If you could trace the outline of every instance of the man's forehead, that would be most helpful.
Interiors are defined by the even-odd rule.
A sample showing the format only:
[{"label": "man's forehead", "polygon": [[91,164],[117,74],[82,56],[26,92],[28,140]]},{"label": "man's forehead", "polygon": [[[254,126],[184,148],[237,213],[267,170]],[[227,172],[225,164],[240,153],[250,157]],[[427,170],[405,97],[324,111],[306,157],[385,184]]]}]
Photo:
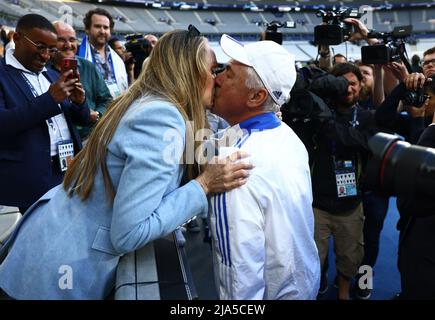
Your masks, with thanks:
[{"label": "man's forehead", "polygon": [[429,54],[425,55],[423,59],[424,59],[424,61],[435,59],[435,53],[431,53],[433,54]]},{"label": "man's forehead", "polygon": [[74,38],[76,34],[74,30],[70,28],[60,28],[58,29],[57,30],[57,35],[60,36],[74,36]]},{"label": "man's forehead", "polygon": [[358,81],[359,83],[359,80],[357,76],[352,72],[349,72],[347,73],[342,76],[348,80]]},{"label": "man's forehead", "polygon": [[33,38],[32,40],[39,42],[49,42],[56,41],[57,37],[57,34],[49,30],[42,29],[36,28],[32,28],[28,34]]},{"label": "man's forehead", "polygon": [[236,60],[232,59],[231,59],[229,63],[231,66],[240,67],[250,67]]},{"label": "man's forehead", "polygon": [[109,18],[103,15],[95,14],[93,14],[91,20],[92,24],[95,24],[108,26],[110,25],[110,21]]}]

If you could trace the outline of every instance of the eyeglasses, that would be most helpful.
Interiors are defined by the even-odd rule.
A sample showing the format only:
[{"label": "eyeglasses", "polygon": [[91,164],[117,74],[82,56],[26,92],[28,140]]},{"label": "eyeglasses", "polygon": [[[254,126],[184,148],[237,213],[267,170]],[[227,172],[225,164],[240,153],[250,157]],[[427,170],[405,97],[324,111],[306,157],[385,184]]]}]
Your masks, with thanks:
[{"label": "eyeglasses", "polygon": [[35,46],[39,53],[43,54],[48,53],[51,55],[55,54],[59,51],[58,50],[57,48],[49,48],[46,46],[41,44],[37,44],[30,39],[25,35],[22,36],[27,40],[33,45]]},{"label": "eyeglasses", "polygon": [[191,23],[188,27],[188,36],[191,37],[197,37],[201,36],[201,35],[200,31],[193,25]]},{"label": "eyeglasses", "polygon": [[74,43],[78,41],[78,39],[74,37],[67,38],[59,37],[58,36],[57,41],[63,43],[61,44],[66,44],[66,42]]},{"label": "eyeglasses", "polygon": [[423,66],[425,67],[429,66],[429,64],[435,65],[435,59],[430,59],[432,60],[428,60],[423,62]]},{"label": "eyeglasses", "polygon": [[219,66],[213,69],[212,72],[215,77],[216,77],[221,73],[224,71],[225,71],[226,67],[224,64],[223,66]]}]

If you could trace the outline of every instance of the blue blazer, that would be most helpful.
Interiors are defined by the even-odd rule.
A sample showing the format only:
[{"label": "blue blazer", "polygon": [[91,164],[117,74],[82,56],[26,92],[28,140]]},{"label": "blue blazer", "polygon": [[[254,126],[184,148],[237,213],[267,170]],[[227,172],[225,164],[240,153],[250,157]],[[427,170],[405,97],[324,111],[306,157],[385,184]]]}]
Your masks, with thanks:
[{"label": "blue blazer", "polygon": [[18,299],[104,299],[114,287],[116,268],[121,255],[135,250],[158,238],[166,235],[193,216],[208,212],[207,197],[197,181],[193,180],[180,187],[180,183],[183,173],[183,167],[180,163],[185,143],[185,122],[175,106],[165,101],[146,102],[139,99],[129,109],[121,121],[108,147],[106,162],[116,195],[112,206],[107,200],[101,170],[96,175],[92,192],[85,202],[76,196],[68,197],[62,186],[54,187],[29,209],[5,245],[11,249],[0,267],[0,287],[9,295]]},{"label": "blue blazer", "polygon": [[[63,110],[74,144],[76,154],[81,148],[80,138],[73,123],[85,125],[90,121],[89,109],[86,102],[80,106],[75,105],[66,100],[61,103],[61,109],[48,92],[35,98],[22,76],[20,71],[6,64],[4,58],[0,62],[0,204],[21,207],[28,207],[50,189],[61,182],[62,175],[53,175],[50,160],[50,140],[46,120],[62,112]],[[50,82],[54,82],[59,77],[56,73],[49,70],[43,74]]]}]

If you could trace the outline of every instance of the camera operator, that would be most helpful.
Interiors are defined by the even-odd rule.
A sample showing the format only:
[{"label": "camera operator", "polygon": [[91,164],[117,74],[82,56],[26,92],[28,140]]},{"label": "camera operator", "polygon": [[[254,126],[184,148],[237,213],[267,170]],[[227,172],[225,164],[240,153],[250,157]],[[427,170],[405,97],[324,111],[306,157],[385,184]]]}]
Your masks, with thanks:
[{"label": "camera operator", "polygon": [[[130,58],[125,62],[128,63],[133,62],[134,64],[133,75],[134,73],[134,79],[137,79],[141,71],[144,62],[150,54],[153,48],[153,44],[149,40],[145,39],[142,34],[136,33],[138,34],[130,34],[125,37],[126,41],[125,45],[126,51]],[[154,39],[148,35],[147,35],[150,40],[154,41]]]},{"label": "camera operator", "polygon": [[368,139],[376,130],[373,113],[359,107],[358,102],[363,77],[358,67],[349,63],[338,64],[331,70],[331,74],[324,74],[314,79],[310,86],[310,91],[323,99],[326,103],[331,115],[329,120],[312,119],[312,125],[300,128],[297,132],[309,151],[312,168],[313,202],[315,217],[315,237],[323,270],[328,251],[329,237],[334,236],[334,245],[338,275],[338,299],[349,299],[350,280],[357,274],[357,270],[363,257],[363,229],[364,217],[361,202],[360,190],[362,171],[368,156]]}]

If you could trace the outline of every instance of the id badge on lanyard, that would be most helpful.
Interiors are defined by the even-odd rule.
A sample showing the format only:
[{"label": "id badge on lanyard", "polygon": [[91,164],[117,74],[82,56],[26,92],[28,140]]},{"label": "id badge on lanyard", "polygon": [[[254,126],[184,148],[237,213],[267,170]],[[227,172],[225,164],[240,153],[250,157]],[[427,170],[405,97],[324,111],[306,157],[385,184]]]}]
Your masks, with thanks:
[{"label": "id badge on lanyard", "polygon": [[64,140],[66,141],[62,141],[57,144],[59,159],[59,163],[61,171],[64,172],[66,171],[71,163],[71,162],[74,157],[74,146],[72,141],[70,140]]},{"label": "id badge on lanyard", "polygon": [[355,168],[353,163],[351,160],[339,161],[334,161],[335,167],[335,171],[337,194],[338,198],[341,198],[355,196],[357,195],[357,190]]},{"label": "id badge on lanyard", "polygon": [[108,81],[107,80],[106,84],[111,94],[112,98],[114,98],[114,99],[120,96],[121,94],[121,92],[116,82]]}]

